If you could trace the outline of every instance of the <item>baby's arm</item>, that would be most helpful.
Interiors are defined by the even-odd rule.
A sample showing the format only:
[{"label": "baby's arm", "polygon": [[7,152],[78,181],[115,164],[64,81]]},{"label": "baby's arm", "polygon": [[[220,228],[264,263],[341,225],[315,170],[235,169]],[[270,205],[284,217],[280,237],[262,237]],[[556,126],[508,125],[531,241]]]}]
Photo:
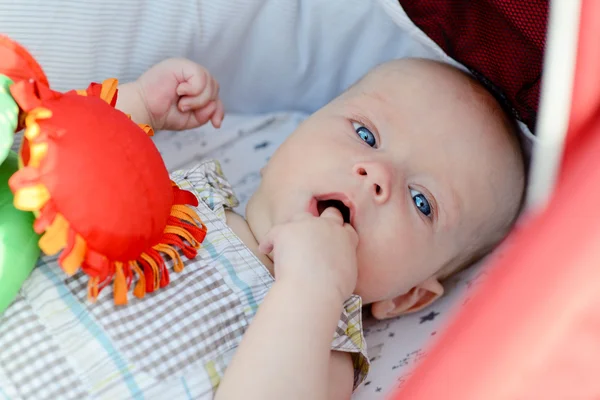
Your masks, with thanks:
[{"label": "baby's arm", "polygon": [[353,381],[353,368],[349,354],[330,351],[333,334],[340,316],[342,303],[329,293],[314,288],[283,281],[275,283],[265,299],[227,370],[215,399],[237,399],[241,398],[258,399],[349,399],[352,393]]},{"label": "baby's arm", "polygon": [[227,370],[216,395],[217,399],[255,398],[260,399],[349,399],[353,385],[353,369],[349,355],[330,351],[335,330],[343,308],[344,300],[350,296],[356,283],[356,234],[335,209],[328,209],[319,217],[308,215],[284,225],[275,228],[261,244],[261,249],[267,253],[274,247],[275,274],[276,281],[263,302]]},{"label": "baby's arm", "polygon": [[154,130],[179,130],[195,128],[204,124],[210,120],[215,127],[220,127],[224,114],[223,105],[219,97],[219,85],[205,68],[187,59],[168,59],[154,66],[142,75],[138,80],[121,85],[118,89],[117,108],[130,115],[136,123],[151,125]]},{"label": "baby's arm", "polygon": [[116,108],[131,116],[132,120],[139,124],[146,124],[151,126],[157,130],[153,125],[149,114],[147,110],[139,88],[139,81],[135,81],[119,85],[118,90]]}]

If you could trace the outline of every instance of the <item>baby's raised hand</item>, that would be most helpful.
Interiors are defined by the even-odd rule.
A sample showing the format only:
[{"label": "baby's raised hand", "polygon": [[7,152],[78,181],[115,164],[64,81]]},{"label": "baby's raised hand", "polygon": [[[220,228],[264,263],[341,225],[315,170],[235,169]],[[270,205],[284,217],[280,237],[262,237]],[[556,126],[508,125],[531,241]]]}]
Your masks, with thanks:
[{"label": "baby's raised hand", "polygon": [[194,128],[202,125],[210,121],[215,128],[220,127],[224,114],[223,104],[219,98],[219,85],[205,68],[187,59],[173,58],[158,63],[142,75],[136,82],[152,125],[155,130],[181,130]]},{"label": "baby's raised hand", "polygon": [[357,272],[356,250],[358,243],[358,236],[352,226],[344,222],[341,213],[337,209],[329,207],[318,218],[308,213],[300,214],[291,221],[274,227],[260,244],[259,250],[267,254],[272,252],[275,266],[275,280],[291,280],[294,285],[304,285],[311,290],[322,290],[326,293],[338,293],[340,302],[345,301],[353,292],[356,286]]}]

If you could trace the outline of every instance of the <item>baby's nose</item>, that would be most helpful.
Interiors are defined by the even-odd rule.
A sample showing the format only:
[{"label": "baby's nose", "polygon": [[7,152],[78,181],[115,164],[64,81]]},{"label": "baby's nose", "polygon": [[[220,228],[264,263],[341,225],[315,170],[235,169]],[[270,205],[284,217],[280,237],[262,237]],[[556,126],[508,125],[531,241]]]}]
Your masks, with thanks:
[{"label": "baby's nose", "polygon": [[354,174],[366,184],[375,201],[378,203],[385,203],[389,198],[391,194],[391,187],[392,173],[391,166],[380,162],[363,162],[355,165],[354,168]]}]

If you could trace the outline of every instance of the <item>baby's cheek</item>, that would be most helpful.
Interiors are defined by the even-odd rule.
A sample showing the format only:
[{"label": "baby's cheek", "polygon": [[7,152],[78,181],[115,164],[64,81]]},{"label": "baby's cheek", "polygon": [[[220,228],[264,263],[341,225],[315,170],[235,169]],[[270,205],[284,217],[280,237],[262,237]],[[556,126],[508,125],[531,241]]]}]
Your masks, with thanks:
[{"label": "baby's cheek", "polygon": [[388,263],[384,262],[381,256],[371,255],[366,252],[360,252],[360,245],[357,255],[357,261],[358,275],[357,284],[355,292],[363,298],[363,302],[369,303],[387,298],[388,294],[392,292],[397,284],[398,278],[391,269]]}]

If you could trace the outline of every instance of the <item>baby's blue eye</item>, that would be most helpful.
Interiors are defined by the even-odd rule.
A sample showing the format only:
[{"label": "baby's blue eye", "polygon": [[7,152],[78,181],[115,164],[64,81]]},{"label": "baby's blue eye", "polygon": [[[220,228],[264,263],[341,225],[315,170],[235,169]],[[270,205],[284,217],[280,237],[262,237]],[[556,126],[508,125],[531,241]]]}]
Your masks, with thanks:
[{"label": "baby's blue eye", "polygon": [[371,147],[375,147],[377,143],[376,144],[376,139],[373,133],[367,128],[359,123],[353,122],[352,124],[358,136],[366,143]]},{"label": "baby's blue eye", "polygon": [[416,190],[411,189],[410,192],[411,195],[414,203],[418,210],[424,215],[428,217],[432,216],[431,215],[431,207],[427,199],[423,194]]}]

